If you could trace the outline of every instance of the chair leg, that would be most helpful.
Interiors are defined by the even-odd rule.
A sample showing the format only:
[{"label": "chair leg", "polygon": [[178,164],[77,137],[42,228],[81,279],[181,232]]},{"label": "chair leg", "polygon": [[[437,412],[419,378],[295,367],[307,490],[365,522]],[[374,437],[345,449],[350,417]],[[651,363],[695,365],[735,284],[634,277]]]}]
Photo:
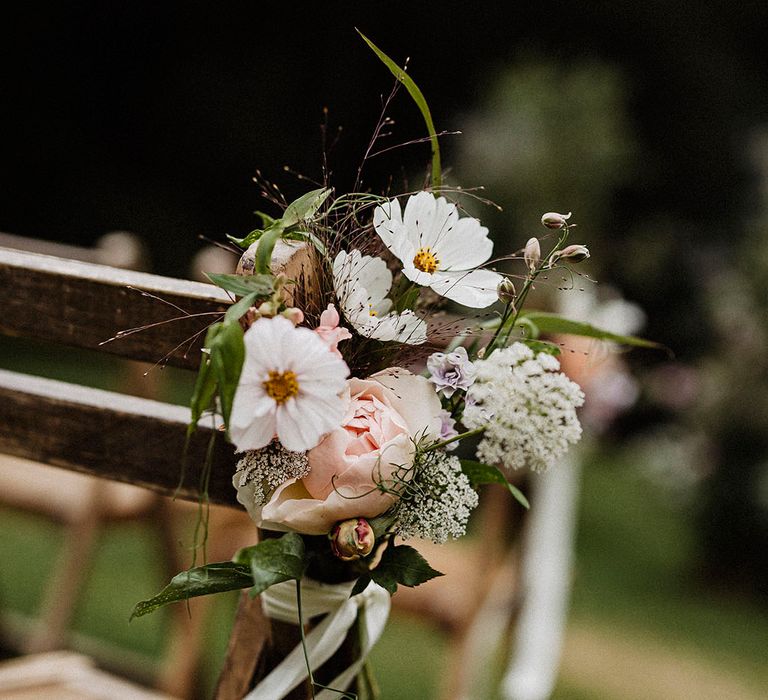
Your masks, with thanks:
[{"label": "chair leg", "polygon": [[95,510],[78,521],[68,524],[65,531],[65,540],[56,569],[48,586],[43,604],[39,628],[30,638],[24,648],[24,653],[30,654],[64,648],[68,638],[70,625],[85,577],[88,571],[92,554],[100,529],[100,516]]}]

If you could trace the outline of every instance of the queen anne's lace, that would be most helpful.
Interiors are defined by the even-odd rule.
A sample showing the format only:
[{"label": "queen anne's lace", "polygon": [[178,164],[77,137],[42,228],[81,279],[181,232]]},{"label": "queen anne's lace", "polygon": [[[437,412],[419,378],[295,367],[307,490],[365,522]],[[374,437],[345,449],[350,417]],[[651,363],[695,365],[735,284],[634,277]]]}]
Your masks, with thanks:
[{"label": "queen anne's lace", "polygon": [[478,371],[474,385],[469,389],[462,423],[469,429],[486,428],[477,449],[478,458],[490,464],[500,464],[510,470],[528,466],[535,471],[544,471],[567,450],[568,446],[579,441],[582,430],[575,410],[584,402],[584,394],[578,386],[559,371],[559,360],[547,353],[534,354],[530,348],[522,343],[515,343],[509,347],[493,352],[488,358],[475,363]]},{"label": "queen anne's lace", "polygon": [[261,449],[247,452],[238,462],[234,482],[237,489],[248,485],[252,485],[254,505],[258,507],[266,504],[274,491],[287,480],[292,478],[299,479],[306,477],[310,470],[308,459],[305,452],[295,452],[287,450],[277,441],[272,441],[269,445]]},{"label": "queen anne's lace", "polygon": [[459,538],[465,534],[470,513],[478,505],[478,495],[463,472],[458,458],[439,451],[421,455],[417,460],[417,469],[406,491],[399,503],[395,528],[396,533],[403,538],[422,538],[442,545],[450,538]]}]

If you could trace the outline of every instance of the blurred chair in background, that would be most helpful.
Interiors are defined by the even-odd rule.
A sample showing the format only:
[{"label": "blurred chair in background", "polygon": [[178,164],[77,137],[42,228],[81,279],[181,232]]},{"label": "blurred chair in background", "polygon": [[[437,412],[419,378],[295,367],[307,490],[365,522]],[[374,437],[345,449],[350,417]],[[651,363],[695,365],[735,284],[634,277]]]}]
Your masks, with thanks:
[{"label": "blurred chair in background", "polygon": [[[417,544],[428,562],[447,575],[417,589],[401,589],[393,599],[394,609],[429,619],[449,635],[451,648],[440,696],[446,700],[472,700],[485,696],[495,674],[491,660],[498,659],[500,648],[504,656],[499,694],[505,700],[547,700],[555,688],[567,621],[572,575],[580,480],[585,449],[580,445],[544,474],[530,475],[524,489],[530,493],[531,511],[524,515],[506,492],[499,488],[491,499],[487,493],[474,526],[474,535],[449,545]],[[562,344],[561,369],[584,389],[587,399],[580,418],[588,435],[599,435],[619,413],[633,405],[639,391],[616,347],[600,341],[569,336],[554,339]],[[637,305],[629,304],[607,288],[608,299],[600,302],[592,291],[563,296],[563,314],[621,334],[635,333],[643,323],[644,315]]]},{"label": "blurred chair in background", "polygon": [[[532,510],[523,542],[521,593],[522,604],[516,626],[507,669],[501,683],[501,697],[505,700],[547,700],[555,689],[566,628],[572,577],[574,548],[578,513],[578,494],[585,448],[580,444],[548,471],[532,479]],[[563,348],[560,360],[563,371],[583,388],[587,399],[580,415],[587,439],[603,432],[620,413],[633,405],[639,393],[637,385],[613,344],[581,337],[566,336],[558,339]],[[587,321],[601,328],[620,334],[635,334],[643,324],[644,314],[639,307],[623,300],[611,290],[606,290],[611,297],[601,303],[592,289],[578,294],[567,294],[561,297],[561,313],[575,320]]]},{"label": "blurred chair in background", "polygon": [[[29,656],[12,662],[0,672],[0,690],[5,698],[23,692],[18,683],[24,679],[40,693],[47,682],[61,682],[60,693],[66,687],[78,697],[91,697],[84,692],[89,681],[104,697],[139,698],[160,697],[96,671],[90,659],[76,654],[54,651],[65,649],[71,643],[72,619],[85,585],[98,544],[99,536],[111,523],[149,521],[157,533],[162,552],[163,578],[168,579],[189,566],[188,553],[180,548],[179,519],[189,523],[195,516],[196,505],[166,498],[146,489],[101,479],[4,455],[0,457],[0,504],[47,518],[63,527],[64,542],[46,587],[39,617],[35,622],[6,614],[0,627],[5,647]],[[155,683],[159,689],[176,697],[196,697],[200,691],[197,671],[203,649],[203,626],[209,604],[205,599],[191,601],[193,614],[183,606],[174,606],[167,650]],[[147,249],[139,237],[127,232],[111,232],[99,239],[93,248],[83,248],[0,233],[0,247],[143,271],[150,265]],[[253,543],[253,527],[246,514],[231,509],[211,507],[211,533],[222,531],[239,542]],[[154,373],[147,375],[141,363],[126,363],[122,369],[117,390],[137,389],[149,399],[158,392]],[[208,547],[209,556],[216,560],[231,557],[231,543],[211,538]],[[103,688],[112,688],[114,694],[104,694]]]}]

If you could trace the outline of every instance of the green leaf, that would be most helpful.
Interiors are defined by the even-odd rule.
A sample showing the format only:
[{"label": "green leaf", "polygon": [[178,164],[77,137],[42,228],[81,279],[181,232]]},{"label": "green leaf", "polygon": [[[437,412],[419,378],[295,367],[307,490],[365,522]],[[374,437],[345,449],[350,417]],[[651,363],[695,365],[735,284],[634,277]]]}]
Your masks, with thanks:
[{"label": "green leaf", "polygon": [[152,598],[140,602],[134,607],[130,619],[143,616],[167,604],[199,596],[250,587],[253,583],[251,572],[247,567],[230,562],[221,562],[194,568],[176,575],[166,587],[157,595]]},{"label": "green leaf", "polygon": [[509,490],[515,499],[525,508],[529,509],[530,505],[526,497],[519,489],[509,482],[505,476],[497,467],[471,460],[460,460],[461,464],[462,470],[469,480],[471,485],[475,487],[483,484],[494,483],[505,485]]},{"label": "green leaf", "polygon": [[272,254],[276,243],[283,235],[285,228],[281,222],[276,222],[273,226],[266,230],[260,238],[256,252],[255,265],[256,272],[260,274],[268,274],[270,270]]},{"label": "green leaf", "polygon": [[390,595],[394,595],[397,590],[398,582],[396,576],[396,572],[381,562],[377,567],[370,572],[370,576],[373,581],[385,589]]},{"label": "green leaf", "polygon": [[561,353],[560,348],[555,344],[550,342],[531,339],[529,338],[522,338],[517,341],[523,343],[529,347],[534,353],[546,353],[558,357]]},{"label": "green leaf", "polygon": [[526,339],[538,339],[540,335],[540,329],[529,317],[522,315],[517,320],[517,326],[523,328],[527,333]]},{"label": "green leaf", "polygon": [[370,574],[363,574],[358,578],[353,587],[350,594],[350,598],[364,591],[372,580]]},{"label": "green leaf", "polygon": [[268,228],[274,224],[277,220],[271,216],[263,212],[259,211],[255,211],[254,214],[261,220],[262,228],[264,229]]},{"label": "green leaf", "polygon": [[431,567],[415,548],[406,545],[387,547],[378,566],[370,572],[371,578],[391,594],[395,593],[398,584],[414,587],[443,574]]},{"label": "green leaf", "polygon": [[432,150],[432,188],[437,193],[441,186],[441,168],[439,144],[430,111],[424,95],[410,76],[360,31],[356,30],[370,48],[392,73],[396,79],[404,85],[422,114],[429,134]]},{"label": "green leaf", "polygon": [[319,238],[314,234],[308,231],[297,231],[299,230],[283,234],[284,239],[305,241],[309,241],[322,256],[327,256],[327,248]]},{"label": "green leaf", "polygon": [[245,296],[252,293],[256,293],[260,296],[269,296],[273,293],[274,285],[274,277],[269,274],[242,275],[230,274],[205,273],[214,284],[238,296]]},{"label": "green leaf", "polygon": [[245,350],[243,338],[243,330],[239,323],[228,323],[222,325],[220,330],[213,339],[210,345],[210,356],[211,368],[218,385],[218,392],[225,424],[228,426],[233,402],[245,356]]},{"label": "green leaf", "polygon": [[237,322],[248,310],[260,296],[257,292],[252,292],[245,296],[235,303],[230,306],[225,314],[224,319],[225,324]]},{"label": "green leaf", "polygon": [[257,229],[252,231],[243,238],[237,238],[228,234],[225,235],[229,241],[246,250],[249,246],[260,238],[264,231],[261,229]]},{"label": "green leaf", "polygon": [[663,345],[639,337],[615,334],[598,328],[588,323],[573,321],[549,312],[526,312],[523,317],[533,323],[543,333],[569,334],[594,338],[632,346],[659,349],[666,349]]},{"label": "green leaf", "polygon": [[395,303],[395,310],[399,313],[409,309],[411,310],[415,308],[416,303],[419,297],[420,289],[418,286],[412,286],[399,296]]},{"label": "green leaf", "polygon": [[[216,391],[216,378],[211,367],[210,352],[204,352],[197,376],[190,403],[191,415],[187,431],[188,438],[193,434],[197,427],[197,423],[205,410],[210,406]],[[207,350],[222,327],[222,323],[215,323],[209,327],[203,347]]]},{"label": "green leaf", "polygon": [[315,215],[332,191],[330,188],[322,188],[308,192],[291,203],[286,209],[280,222],[284,228],[289,228],[303,222],[311,221]]},{"label": "green leaf", "polygon": [[249,563],[253,582],[253,587],[250,593],[251,597],[257,595],[276,583],[291,580],[300,580],[303,576],[306,566],[305,547],[304,542],[300,535],[290,532],[277,539],[267,539],[254,546],[239,551],[234,557],[234,561],[239,564]]}]

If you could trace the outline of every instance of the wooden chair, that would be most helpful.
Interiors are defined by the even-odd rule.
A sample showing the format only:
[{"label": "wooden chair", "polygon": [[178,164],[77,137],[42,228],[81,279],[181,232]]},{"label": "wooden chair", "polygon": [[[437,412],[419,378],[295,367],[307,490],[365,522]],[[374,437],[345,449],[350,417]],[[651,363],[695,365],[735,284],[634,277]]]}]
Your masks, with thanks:
[{"label": "wooden chair", "polygon": [[[232,300],[213,285],[176,280],[104,266],[0,248],[0,292],[4,301],[0,333],[112,354],[131,360],[162,362],[186,370],[197,369],[204,329],[221,315]],[[194,502],[200,499],[201,465],[216,428],[202,424],[190,445],[185,481],[179,485],[180,463],[189,411],[185,408],[136,397],[0,370],[0,454],[144,487],[156,493]],[[464,556],[445,553],[463,550],[437,549],[426,557],[449,576],[412,591],[399,592],[394,601],[406,609],[429,611],[456,639],[447,694],[466,686],[467,655],[477,648],[477,613],[503,609],[508,620],[518,601],[515,585],[517,550],[499,537],[495,546],[487,537],[483,547],[474,550],[480,575],[473,586],[467,586]],[[216,694],[220,700],[237,700],[299,641],[298,628],[264,618],[259,601],[242,595]],[[230,480],[236,463],[232,448],[221,438],[214,442],[212,471],[207,492],[210,503],[238,507]],[[507,532],[513,510],[500,489],[495,498],[484,497],[484,532]],[[458,580],[467,596],[459,606],[455,593],[440,594],[440,587],[452,587]],[[344,666],[352,651],[348,644],[329,665]],[[118,332],[140,327],[144,329],[104,344]],[[291,699],[310,697],[307,685],[290,694]],[[289,252],[280,258],[282,266],[296,264],[297,258]],[[424,602],[441,598],[448,603],[439,609]]]},{"label": "wooden chair", "polygon": [[[168,353],[167,364],[193,370],[199,361],[200,337],[188,346],[183,341],[195,336],[229,304],[228,296],[213,286],[175,280],[93,264],[0,248],[0,293],[4,302],[0,325],[2,334],[111,353],[125,358],[155,362]],[[33,481],[46,478],[36,462],[152,489],[145,492],[157,506],[151,492],[172,496],[177,489],[188,412],[182,408],[153,401],[0,370],[0,452],[13,458],[15,467]],[[86,549],[93,533],[94,501],[78,486],[54,489],[48,505],[63,519],[80,524],[73,531],[69,543],[76,549]],[[233,452],[220,441],[215,452],[215,467],[209,490],[212,503],[236,504],[230,479],[234,464]],[[177,494],[181,499],[198,500],[199,470],[211,431],[203,426],[191,447],[189,477]],[[99,505],[116,514],[119,500],[128,512],[135,513],[135,507],[109,495],[118,493],[117,485],[104,480],[96,486]],[[101,344],[118,331],[156,323],[161,324],[105,345]],[[59,604],[55,629],[60,631],[69,611]],[[59,577],[78,587],[72,571],[60,570]],[[27,648],[50,648],[50,642],[39,639]],[[2,471],[6,478],[12,467],[6,462]],[[191,315],[165,324],[167,318]],[[177,561],[172,565],[175,570],[184,567]],[[164,298],[166,304],[145,293]]]},{"label": "wooden chair", "polygon": [[[4,303],[0,323],[0,334],[113,354],[131,361],[158,362],[193,372],[199,366],[201,345],[206,327],[221,316],[232,300],[215,286],[112,268],[104,265],[0,248],[0,293]],[[0,453],[16,459],[51,465],[117,482],[141,486],[159,494],[193,502],[201,499],[201,467],[216,429],[201,424],[189,447],[186,476],[180,485],[179,478],[189,412],[186,408],[128,395],[0,370]],[[269,670],[300,639],[298,629],[262,618],[259,601],[245,598],[235,624],[228,657],[219,682],[217,697],[228,700],[242,697],[255,678]],[[241,514],[231,482],[236,461],[231,446],[219,439],[214,441],[212,472],[207,487],[209,503],[233,507]],[[119,332],[140,327],[144,330],[104,343]],[[291,266],[291,255],[284,255],[283,265]],[[307,697],[304,687],[295,696]]]}]

